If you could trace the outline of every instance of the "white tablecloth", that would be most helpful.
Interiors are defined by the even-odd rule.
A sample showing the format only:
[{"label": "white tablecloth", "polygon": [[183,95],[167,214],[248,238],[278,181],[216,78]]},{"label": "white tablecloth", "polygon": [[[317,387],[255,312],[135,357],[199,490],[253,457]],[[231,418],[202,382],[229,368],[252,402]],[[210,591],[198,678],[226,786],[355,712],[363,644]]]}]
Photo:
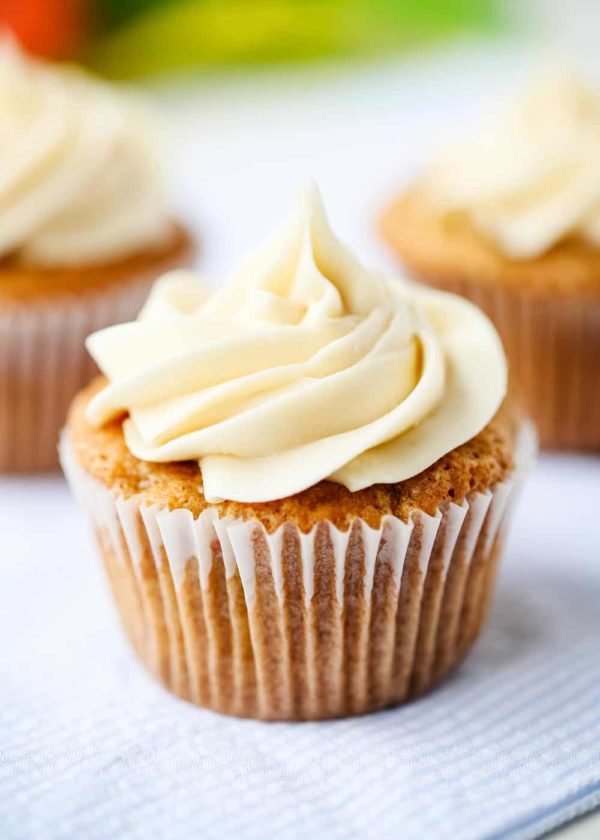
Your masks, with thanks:
[{"label": "white tablecloth", "polygon": [[0,834],[3,840],[48,840],[146,838],[238,840],[340,838],[461,840],[497,837],[532,837],[600,801],[600,559],[597,516],[600,508],[600,462],[591,458],[545,457],[524,492],[489,625],[474,652],[453,679],[434,693],[404,708],[346,721],[310,724],[267,724],[226,718],[193,707],[167,694],[145,673],[124,644],[88,534],[61,479],[1,481],[3,542],[0,611]]}]

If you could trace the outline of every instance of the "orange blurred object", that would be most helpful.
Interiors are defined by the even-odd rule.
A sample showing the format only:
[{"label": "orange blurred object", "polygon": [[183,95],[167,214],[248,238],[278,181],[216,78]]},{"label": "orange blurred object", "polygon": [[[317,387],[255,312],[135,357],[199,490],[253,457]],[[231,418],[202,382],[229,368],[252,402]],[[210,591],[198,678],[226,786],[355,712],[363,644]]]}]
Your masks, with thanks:
[{"label": "orange blurred object", "polygon": [[27,51],[47,58],[58,59],[74,57],[81,46],[88,28],[89,20],[89,4],[82,0],[0,0],[0,28],[9,29]]}]

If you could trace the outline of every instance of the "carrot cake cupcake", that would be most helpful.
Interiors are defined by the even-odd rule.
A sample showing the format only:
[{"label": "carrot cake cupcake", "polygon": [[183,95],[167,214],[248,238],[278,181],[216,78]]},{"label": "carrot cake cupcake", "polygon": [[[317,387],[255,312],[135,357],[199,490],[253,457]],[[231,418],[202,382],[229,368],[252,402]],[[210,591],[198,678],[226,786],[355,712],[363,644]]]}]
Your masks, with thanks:
[{"label": "carrot cake cupcake", "polygon": [[139,657],[168,688],[197,704],[223,712],[266,719],[315,719],[360,713],[399,703],[432,687],[462,659],[478,635],[490,601],[505,528],[517,484],[531,454],[531,432],[507,391],[507,365],[498,335],[486,316],[462,298],[414,285],[365,269],[331,233],[317,190],[309,188],[287,222],[268,243],[245,260],[225,287],[210,293],[189,272],[174,272],[158,282],[136,321],[92,334],[87,345],[103,374],[74,399],[61,446],[62,463],[72,487],[90,517],[125,631]]},{"label": "carrot cake cupcake", "polygon": [[382,234],[414,277],[438,288],[465,295],[487,312],[500,331],[513,369],[520,378],[528,408],[539,428],[542,443],[552,447],[600,448],[600,99],[572,74],[551,74],[492,119],[441,155],[419,181],[387,207],[381,219]]},{"label": "carrot cake cupcake", "polygon": [[134,317],[156,276],[168,268],[189,264],[192,248],[190,236],[169,214],[152,139],[143,118],[125,96],[82,73],[41,63],[24,55],[12,41],[4,40],[0,46],[0,119],[2,123],[0,170],[0,429],[0,472],[48,469],[57,464],[56,441],[71,397],[90,377],[94,368],[84,349],[83,340],[90,331]]}]

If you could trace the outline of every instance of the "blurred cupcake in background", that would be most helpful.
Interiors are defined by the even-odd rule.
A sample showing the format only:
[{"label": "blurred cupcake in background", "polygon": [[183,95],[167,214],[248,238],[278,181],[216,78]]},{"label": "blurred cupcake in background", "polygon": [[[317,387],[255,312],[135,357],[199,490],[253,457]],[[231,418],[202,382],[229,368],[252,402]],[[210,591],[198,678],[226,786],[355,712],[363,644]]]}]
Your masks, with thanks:
[{"label": "blurred cupcake in background", "polygon": [[311,188],[270,242],[244,260],[228,284],[211,294],[188,272],[177,272],[159,281],[136,322],[101,330],[87,344],[104,375],[75,397],[61,447],[63,468],[93,525],[123,626],[136,652],[152,673],[173,691],[202,706],[226,713],[268,719],[314,719],[361,713],[404,701],[433,687],[461,661],[480,631],[493,593],[495,572],[516,490],[532,453],[531,433],[518,404],[508,395],[506,362],[499,337],[487,317],[468,301],[365,269],[330,230],[317,190]]},{"label": "blurred cupcake in background", "polygon": [[561,69],[539,78],[526,93],[439,156],[422,178],[389,206],[380,218],[383,236],[414,277],[439,288],[467,296],[488,313],[500,331],[515,375],[520,379],[528,407],[539,428],[542,443],[550,447],[598,449],[600,445],[600,100],[576,75]]},{"label": "blurred cupcake in background", "polygon": [[57,465],[56,440],[69,400],[94,371],[82,343],[91,330],[129,319],[137,312],[155,276],[166,269],[190,263],[194,246],[187,231],[170,214],[151,130],[128,97],[78,71],[42,63],[25,55],[12,40],[5,39],[0,46],[0,361],[0,471],[43,470]]}]

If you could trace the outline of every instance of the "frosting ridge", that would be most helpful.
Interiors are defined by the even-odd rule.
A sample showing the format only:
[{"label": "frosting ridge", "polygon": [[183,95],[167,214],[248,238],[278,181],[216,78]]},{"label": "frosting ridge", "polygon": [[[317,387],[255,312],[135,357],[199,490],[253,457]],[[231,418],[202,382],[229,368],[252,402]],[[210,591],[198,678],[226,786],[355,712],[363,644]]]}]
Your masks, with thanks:
[{"label": "frosting ridge", "polygon": [[309,186],[288,220],[267,244],[246,258],[225,286],[210,294],[190,272],[175,272],[158,281],[137,321],[105,329],[88,338],[88,349],[110,382],[87,406],[87,420],[98,425],[126,410],[129,414],[123,425],[127,445],[136,457],[151,461],[200,460],[206,499],[261,502],[292,495],[328,477],[354,491],[373,484],[398,482],[422,471],[447,452],[477,434],[494,415],[506,392],[506,363],[500,340],[488,319],[468,301],[365,269],[330,230],[317,188]]},{"label": "frosting ridge", "polygon": [[11,39],[3,38],[0,49],[0,257],[16,254],[25,262],[43,266],[87,265],[119,259],[142,249],[158,247],[171,233],[162,180],[149,128],[127,96],[77,70],[58,67],[25,56]]},{"label": "frosting ridge", "polygon": [[449,211],[464,211],[476,227],[493,241],[507,255],[514,258],[534,258],[569,236],[578,235],[600,245],[600,99],[572,72],[557,68],[535,81],[525,93],[508,104],[469,136],[464,137],[442,153],[429,169],[425,178],[425,188],[436,204]]}]

